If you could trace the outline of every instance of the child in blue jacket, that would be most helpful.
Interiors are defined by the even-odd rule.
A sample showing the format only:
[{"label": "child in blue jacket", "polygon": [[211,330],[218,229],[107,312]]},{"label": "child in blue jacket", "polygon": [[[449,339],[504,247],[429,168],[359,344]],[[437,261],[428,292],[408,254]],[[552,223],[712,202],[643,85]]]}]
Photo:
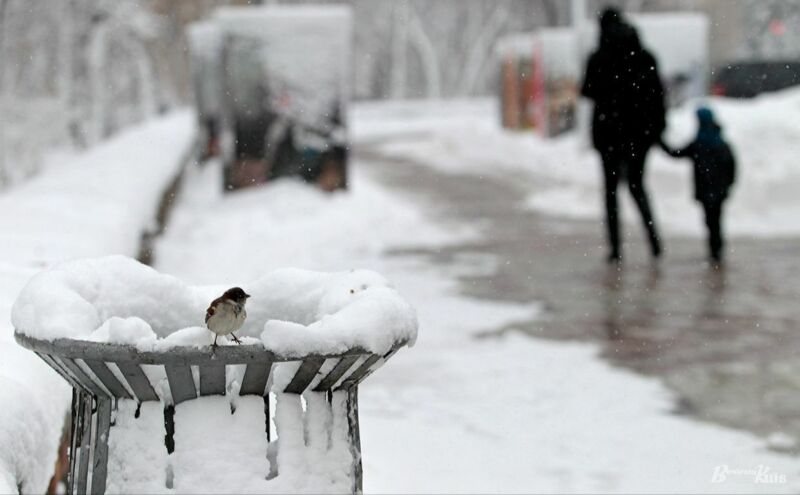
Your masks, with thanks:
[{"label": "child in blue jacket", "polygon": [[699,126],[696,138],[682,149],[673,149],[661,142],[661,147],[673,157],[689,157],[694,165],[695,198],[704,208],[708,233],[708,239],[711,259],[715,263],[721,262],[723,257],[722,213],[724,203],[735,180],[735,159],[731,148],[722,136],[721,128],[710,109],[702,107],[697,110]]}]

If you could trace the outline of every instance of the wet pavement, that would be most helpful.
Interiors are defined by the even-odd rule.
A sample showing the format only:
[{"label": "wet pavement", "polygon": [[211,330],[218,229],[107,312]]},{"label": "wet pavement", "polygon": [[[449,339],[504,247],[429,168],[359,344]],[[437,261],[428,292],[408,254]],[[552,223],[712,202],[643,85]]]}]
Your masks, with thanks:
[{"label": "wet pavement", "polygon": [[428,257],[433,263],[463,265],[464,261],[494,259],[494,268],[487,271],[485,262],[474,273],[460,275],[461,292],[472,297],[511,302],[542,301],[545,309],[543,317],[533,321],[520,321],[501,329],[488,328],[479,338],[494,338],[512,330],[540,338],[599,342],[603,356],[616,365],[661,379],[676,395],[675,413],[750,431],[768,439],[775,450],[800,454],[800,266],[795,255],[800,249],[800,239],[730,238],[727,265],[713,270],[705,261],[705,245],[702,239],[665,235],[665,257],[655,264],[648,257],[640,225],[626,225],[625,262],[618,266],[605,263],[606,251],[601,224],[547,217],[525,209],[525,199],[539,187],[530,176],[499,175],[488,163],[486,176],[444,174],[427,166],[382,155],[377,148],[364,144],[355,150],[357,165],[383,184],[419,200],[435,217],[472,225],[481,233],[476,241],[439,249],[406,249],[395,254]]}]

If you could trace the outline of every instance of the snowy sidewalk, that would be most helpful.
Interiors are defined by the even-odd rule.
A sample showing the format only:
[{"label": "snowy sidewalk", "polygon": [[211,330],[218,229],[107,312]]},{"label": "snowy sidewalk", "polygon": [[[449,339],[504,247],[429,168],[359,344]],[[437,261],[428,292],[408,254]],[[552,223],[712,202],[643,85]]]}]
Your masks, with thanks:
[{"label": "snowy sidewalk", "polygon": [[[402,376],[402,355],[371,386],[391,378],[410,387],[408,399],[394,388],[381,390],[382,405],[372,416],[380,418],[382,437],[364,428],[365,441],[380,445],[396,436],[390,426],[407,406],[419,422],[405,436],[420,431],[419,448],[404,461],[410,466],[419,459],[423,470],[432,470],[425,482],[441,492],[454,485],[467,493],[480,486],[482,491],[635,492],[793,492],[799,484],[797,459],[767,452],[767,443],[749,434],[696,422],[699,417],[747,428],[747,419],[775,429],[792,424],[775,409],[772,424],[765,422],[768,413],[758,396],[770,373],[780,373],[781,366],[750,368],[763,361],[768,349],[745,347],[758,341],[742,319],[754,305],[740,306],[740,297],[714,296],[714,286],[702,286],[706,270],[700,257],[691,258],[698,242],[684,239],[671,243],[663,273],[654,272],[635,255],[622,272],[605,268],[601,248],[591,245],[599,234],[586,225],[543,218],[522,208],[528,186],[523,175],[506,178],[442,175],[420,165],[361,153],[376,175],[399,190],[413,190],[416,199],[436,216],[472,222],[483,234],[442,247],[399,250],[395,254],[420,257],[453,277],[461,306],[444,303],[429,294],[422,298],[420,347],[428,341],[433,320],[445,336],[438,354],[432,349],[429,362],[449,371],[442,383],[427,383],[426,377]],[[770,472],[784,474],[787,484],[755,485],[753,476],[728,477],[725,483],[711,484],[712,476],[719,466],[751,470],[764,465]],[[666,379],[680,394],[670,391],[657,381],[607,365],[606,360]],[[543,309],[538,315],[514,314],[515,302],[540,301]],[[455,336],[465,331],[473,333],[468,354],[452,348]],[[458,453],[443,460],[435,453],[437,441]],[[391,486],[410,483],[392,469],[386,469]],[[725,315],[734,319],[742,331],[725,331]],[[738,281],[753,274],[737,270],[730,277]],[[364,398],[362,411],[370,411],[377,403]],[[465,432],[458,432],[452,422],[461,417]],[[775,444],[784,446],[786,434],[775,434]],[[794,347],[790,344],[782,354],[789,358]],[[412,489],[422,492],[426,486],[420,481]],[[568,343],[546,342],[543,338],[572,341]],[[439,432],[439,440],[429,440],[430,432]],[[706,283],[720,282],[711,272]],[[632,254],[644,248],[633,243]],[[761,276],[749,286],[756,290]],[[442,412],[451,410],[443,424]]]},{"label": "snowy sidewalk", "polygon": [[[711,99],[711,104],[721,112],[740,158],[737,184],[725,219],[731,230],[726,270],[708,270],[701,210],[693,199],[689,164],[667,159],[657,149],[651,152],[649,184],[667,252],[660,264],[652,265],[643,246],[638,212],[624,208],[625,262],[619,271],[602,263],[606,250],[602,223],[601,180],[595,151],[581,147],[575,134],[545,141],[529,133],[506,132],[498,128],[490,102],[439,103],[435,113],[418,102],[404,113],[390,107],[383,119],[368,107],[362,112],[360,153],[383,163],[379,170],[382,179],[432,200],[432,209],[482,229],[480,238],[441,249],[412,251],[445,265],[456,259],[487,258],[496,260],[491,271],[462,277],[461,290],[475,297],[509,301],[542,300],[548,310],[538,321],[520,322],[487,334],[500,335],[509,330],[560,340],[587,340],[601,344],[604,357],[619,365],[662,378],[677,395],[677,412],[754,432],[782,451],[800,455],[800,383],[794,378],[800,371],[795,355],[800,346],[797,280],[800,270],[794,254],[800,247],[799,222],[787,221],[800,211],[798,199],[783,192],[800,184],[793,162],[800,131],[797,123],[800,93],[795,89],[746,101]],[[675,111],[671,131],[691,133],[691,105]],[[409,121],[408,129],[426,128],[425,134],[407,135],[395,131],[403,118]],[[630,206],[630,194],[622,190],[623,206]],[[590,214],[571,219],[577,208]],[[430,121],[431,113],[448,118]],[[755,138],[764,138],[764,146],[755,145]]]},{"label": "snowy sidewalk", "polygon": [[90,257],[111,254],[138,255],[142,232],[152,227],[161,197],[189,156],[194,140],[194,118],[189,112],[179,112],[135,127],[84,153],[72,156],[63,162],[51,163],[41,175],[0,195],[0,312],[6,315],[0,326],[0,405],[0,493],[16,493],[19,487],[25,493],[44,493],[52,473],[70,399],[70,390],[66,383],[32,353],[19,347],[14,341],[9,317],[11,306],[20,290],[33,274],[57,262],[78,257]]},{"label": "snowy sidewalk", "polygon": [[[548,492],[796,492],[799,486],[797,463],[793,459],[767,451],[763,442],[751,435],[673,415],[676,399],[658,381],[614,368],[599,358],[600,347],[592,344],[547,342],[512,334],[481,338],[493,331],[542,318],[544,309],[539,302],[490,301],[463,296],[459,280],[477,281],[494,273],[500,259],[487,253],[457,253],[446,246],[492,241],[481,236],[480,227],[449,214],[450,221],[437,222],[441,205],[413,186],[426,180],[417,167],[378,160],[372,163],[355,159],[351,192],[330,195],[290,180],[222,196],[216,164],[191,172],[169,228],[157,245],[156,267],[192,283],[234,283],[243,285],[271,269],[286,266],[326,270],[373,269],[387,276],[418,310],[422,327],[416,347],[401,352],[360,389],[365,492],[405,493]],[[755,485],[751,476],[729,475],[723,483],[711,483],[716,469],[748,469],[761,465],[785,477],[785,484]],[[395,195],[377,184],[375,176],[403,185]],[[529,263],[546,264],[549,260],[532,257]],[[447,263],[428,256],[439,251]],[[463,207],[471,198],[462,191]]]},{"label": "snowy sidewalk", "polygon": [[[386,155],[419,162],[444,174],[460,174],[478,177],[489,175],[521,175],[533,180],[524,208],[566,218],[597,221],[602,217],[600,184],[602,180],[602,169],[589,137],[568,133],[552,139],[544,139],[532,132],[508,132],[501,129],[496,100],[421,101],[364,104],[354,111],[354,134],[361,143],[372,143]],[[700,104],[711,106],[724,128],[724,134],[734,148],[738,163],[736,183],[726,206],[726,229],[732,235],[747,237],[800,237],[800,197],[796,193],[800,185],[800,170],[796,164],[800,148],[800,89],[791,88],[780,92],[767,93],[750,100],[710,97],[701,101],[691,101],[679,108],[670,109],[665,139],[675,147],[689,142],[696,132],[695,108]],[[654,146],[648,155],[646,178],[656,219],[664,231],[699,237],[705,236],[705,228],[693,197],[692,169],[688,159],[675,160]],[[638,214],[629,194],[621,194],[622,218],[638,227]]]}]

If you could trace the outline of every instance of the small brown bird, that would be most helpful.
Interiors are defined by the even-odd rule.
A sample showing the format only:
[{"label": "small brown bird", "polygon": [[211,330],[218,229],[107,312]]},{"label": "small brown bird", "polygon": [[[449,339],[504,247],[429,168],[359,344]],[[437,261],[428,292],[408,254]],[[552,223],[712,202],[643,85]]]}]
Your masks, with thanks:
[{"label": "small brown bird", "polygon": [[206,313],[205,319],[208,329],[214,333],[215,337],[213,347],[217,347],[217,337],[221,335],[231,335],[236,343],[241,344],[241,342],[233,333],[241,328],[246,318],[245,304],[250,295],[246,294],[240,287],[235,287],[228,290],[220,297],[212,301]]}]

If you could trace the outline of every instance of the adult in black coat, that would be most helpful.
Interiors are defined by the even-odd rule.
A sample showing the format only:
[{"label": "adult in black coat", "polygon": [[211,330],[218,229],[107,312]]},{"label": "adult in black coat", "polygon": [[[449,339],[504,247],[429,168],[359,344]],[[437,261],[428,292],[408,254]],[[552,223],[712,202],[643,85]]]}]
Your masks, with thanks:
[{"label": "adult in black coat", "polygon": [[662,148],[673,157],[688,157],[693,161],[694,169],[695,199],[703,205],[709,234],[708,238],[710,255],[713,262],[718,264],[722,259],[724,242],[722,232],[721,220],[724,203],[735,180],[735,157],[729,145],[722,137],[721,128],[710,109],[702,107],[697,110],[698,131],[694,140],[681,149],[672,149],[661,141]]},{"label": "adult in black coat", "polygon": [[609,261],[618,261],[621,257],[618,211],[617,190],[620,180],[627,180],[629,189],[641,215],[654,258],[661,255],[661,246],[643,180],[646,155],[653,144],[657,143],[665,126],[664,90],[658,74],[657,65],[653,55],[641,46],[636,30],[623,20],[619,11],[610,7],[601,15],[599,47],[589,58],[582,90],[584,96],[594,101],[592,128],[593,143],[603,162],[608,237],[610,248]]}]

